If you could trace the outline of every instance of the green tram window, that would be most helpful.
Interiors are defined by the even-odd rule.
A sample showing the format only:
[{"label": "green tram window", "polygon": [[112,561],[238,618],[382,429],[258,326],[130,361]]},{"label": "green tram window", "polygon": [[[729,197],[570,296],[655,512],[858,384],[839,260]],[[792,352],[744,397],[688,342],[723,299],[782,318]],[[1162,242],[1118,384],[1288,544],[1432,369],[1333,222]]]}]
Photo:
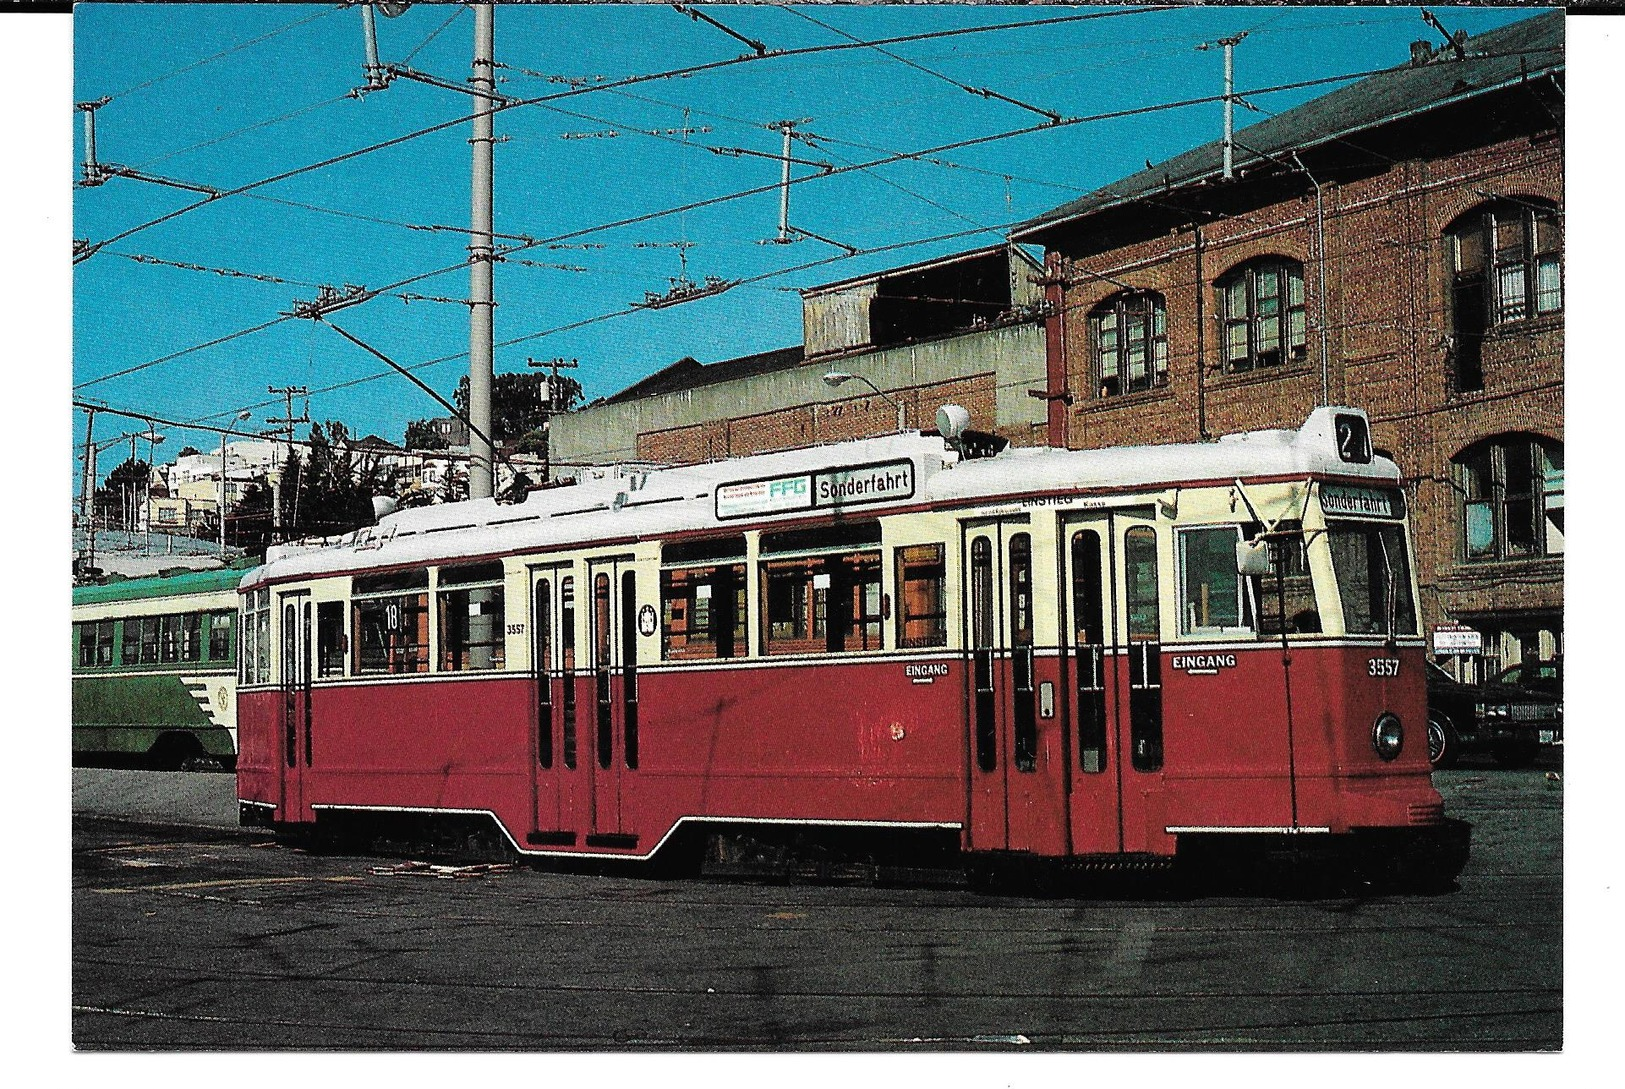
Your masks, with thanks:
[{"label": "green tram window", "polygon": [[213,661],[225,661],[230,659],[234,640],[234,614],[227,612],[210,614],[208,658]]},{"label": "green tram window", "polygon": [[105,621],[83,622],[75,625],[78,635],[78,663],[81,668],[100,668],[113,666],[114,651],[115,622],[110,620]]}]

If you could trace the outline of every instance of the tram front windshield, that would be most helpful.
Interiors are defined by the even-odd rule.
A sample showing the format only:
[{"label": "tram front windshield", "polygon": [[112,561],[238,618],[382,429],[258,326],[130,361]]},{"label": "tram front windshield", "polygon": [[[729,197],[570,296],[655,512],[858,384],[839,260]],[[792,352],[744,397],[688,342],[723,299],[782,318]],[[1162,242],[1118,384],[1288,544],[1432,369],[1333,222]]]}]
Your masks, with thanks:
[{"label": "tram front windshield", "polygon": [[1328,537],[1347,633],[1355,634],[1415,635],[1418,627],[1403,527],[1398,523],[1335,521],[1328,524]]}]

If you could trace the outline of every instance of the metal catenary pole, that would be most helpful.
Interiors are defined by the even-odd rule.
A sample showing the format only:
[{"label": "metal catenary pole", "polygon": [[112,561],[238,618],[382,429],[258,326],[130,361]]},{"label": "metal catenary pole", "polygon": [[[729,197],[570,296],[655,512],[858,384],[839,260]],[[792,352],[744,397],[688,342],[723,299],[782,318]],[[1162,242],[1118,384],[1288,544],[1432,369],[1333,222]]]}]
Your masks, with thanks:
[{"label": "metal catenary pole", "polygon": [[490,498],[494,493],[493,449],[491,444],[493,365],[493,159],[495,95],[494,64],[494,12],[491,3],[473,5],[475,32],[472,83],[478,103],[472,140],[472,184],[471,209],[469,418],[472,423],[470,441],[469,495],[470,499]]}]

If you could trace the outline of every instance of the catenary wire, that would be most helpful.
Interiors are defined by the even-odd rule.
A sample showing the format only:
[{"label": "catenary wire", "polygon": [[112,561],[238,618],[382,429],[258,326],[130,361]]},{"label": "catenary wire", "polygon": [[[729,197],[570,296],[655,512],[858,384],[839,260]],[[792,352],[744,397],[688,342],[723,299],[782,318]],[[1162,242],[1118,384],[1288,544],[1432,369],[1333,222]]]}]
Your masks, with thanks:
[{"label": "catenary wire", "polygon": [[[754,61],[778,59],[897,43],[1033,27],[1171,10],[1175,5],[1125,9],[1011,23],[933,31],[862,43],[835,43],[767,53],[763,55],[753,54],[654,73],[632,76],[605,83],[582,86],[544,96],[496,103],[488,112],[493,114],[525,106],[538,105],[569,97],[653,81],[680,78]],[[395,146],[472,121],[478,114],[468,114],[341,154],[232,188],[116,233],[90,248],[85,257],[104,246],[182,216],[204,205]]]},{"label": "catenary wire", "polygon": [[341,4],[304,17],[293,22],[217,53],[121,90],[108,96],[115,99],[158,84],[176,76],[213,63],[242,50],[264,42],[312,22],[330,16],[350,5]]}]

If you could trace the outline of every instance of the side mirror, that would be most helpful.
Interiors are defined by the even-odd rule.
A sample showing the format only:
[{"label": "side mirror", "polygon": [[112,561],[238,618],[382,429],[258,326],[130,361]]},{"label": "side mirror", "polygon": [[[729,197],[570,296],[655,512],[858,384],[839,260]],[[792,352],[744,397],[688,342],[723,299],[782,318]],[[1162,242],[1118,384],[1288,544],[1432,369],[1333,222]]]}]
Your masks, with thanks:
[{"label": "side mirror", "polygon": [[1236,568],[1239,575],[1248,576],[1266,576],[1272,571],[1269,547],[1265,541],[1256,541],[1238,541],[1236,545]]}]

